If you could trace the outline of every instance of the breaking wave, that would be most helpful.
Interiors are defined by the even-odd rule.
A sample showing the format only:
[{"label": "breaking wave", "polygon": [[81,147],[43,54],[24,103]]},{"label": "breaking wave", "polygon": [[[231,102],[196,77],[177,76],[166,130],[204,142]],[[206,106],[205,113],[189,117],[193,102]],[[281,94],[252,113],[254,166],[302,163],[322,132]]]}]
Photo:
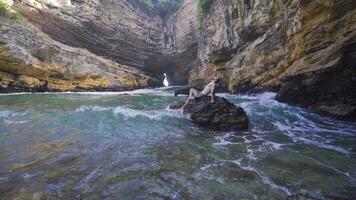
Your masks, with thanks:
[{"label": "breaking wave", "polygon": [[76,112],[104,112],[108,111],[112,112],[115,116],[121,116],[126,120],[127,120],[139,117],[147,118],[153,120],[159,121],[165,118],[186,118],[188,117],[184,115],[175,110],[164,109],[158,110],[143,110],[133,109],[126,106],[108,107],[104,107],[95,105],[93,106],[82,106],[76,109]]}]

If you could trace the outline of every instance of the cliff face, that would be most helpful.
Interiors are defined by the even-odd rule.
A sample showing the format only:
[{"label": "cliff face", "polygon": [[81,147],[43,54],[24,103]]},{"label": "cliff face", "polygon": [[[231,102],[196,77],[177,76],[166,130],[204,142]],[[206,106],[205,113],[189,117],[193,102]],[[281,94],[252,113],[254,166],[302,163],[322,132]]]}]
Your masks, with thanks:
[{"label": "cliff face", "polygon": [[14,9],[24,15],[29,22],[37,27],[55,40],[67,45],[74,47],[84,48],[97,55],[104,56],[122,64],[138,68],[143,68],[148,59],[159,52],[162,40],[161,29],[162,21],[157,17],[149,16],[128,1],[96,1],[92,0],[58,1],[54,0],[42,1],[25,0],[14,4]]},{"label": "cliff face", "polygon": [[[17,22],[12,20],[0,19],[0,74],[1,72],[0,87],[1,91],[62,91],[85,90],[104,90],[109,89],[113,90],[130,89],[148,86],[152,84],[157,84],[157,80],[134,68],[122,65],[91,53],[88,50],[70,47],[59,42],[55,41],[39,30],[23,21]],[[32,80],[37,84],[31,84],[21,79],[25,76],[28,80]]]},{"label": "cliff face", "polygon": [[[110,56],[117,52],[108,48],[116,49],[111,44],[119,45],[121,52],[126,53],[121,45],[111,42],[109,38],[100,38],[100,34],[107,36],[115,32],[104,25],[105,16],[101,15],[103,19],[101,24],[103,28],[96,31],[95,24],[87,24],[91,19],[97,17],[95,14],[96,10],[105,9],[100,7],[90,11],[91,6],[98,5],[93,2],[81,3],[74,5],[69,1],[16,1],[11,7],[21,14],[16,20],[4,15],[0,19],[0,33],[1,50],[0,55],[1,91],[51,91],[94,90],[118,90],[140,88],[160,84],[157,79],[137,68],[138,63],[142,62],[137,55],[137,66],[131,63],[133,53],[129,52],[132,57],[128,56],[126,62],[115,62],[125,55],[117,54],[115,58]],[[24,75],[27,80],[35,81],[36,85],[22,80]],[[108,56],[101,53],[108,52]],[[103,31],[104,27],[108,32]],[[131,65],[127,67],[126,63]]]},{"label": "cliff face", "polygon": [[154,63],[150,64],[153,70],[161,65],[162,71],[168,72],[168,81],[174,84],[184,85],[188,82],[190,71],[199,64],[198,53],[198,43],[200,36],[200,29],[198,1],[194,0],[185,0],[179,10],[169,17],[169,18],[163,27],[163,42],[164,46],[162,49],[162,54],[153,59]]},{"label": "cliff face", "polygon": [[[197,59],[197,39],[199,35],[197,19],[198,6],[195,0],[184,0],[182,7],[165,22],[158,15],[148,12],[139,1],[134,0],[112,1],[96,1],[92,0],[76,1],[64,1],[50,0],[46,1],[28,0],[16,1],[11,7],[23,16],[16,20],[1,16],[0,40],[3,44],[2,54],[9,54],[6,58],[2,59],[2,73],[12,77],[12,83],[7,79],[2,84],[3,91],[23,90],[38,91],[38,86],[33,88],[15,87],[17,78],[22,74],[36,79],[40,78],[28,72],[22,71],[14,73],[6,60],[10,56],[17,61],[35,68],[51,71],[47,73],[61,73],[65,76],[76,76],[91,75],[105,79],[105,84],[83,87],[71,82],[68,83],[75,86],[58,87],[57,90],[90,89],[129,89],[160,85],[163,78],[163,73],[167,73],[169,79],[171,83],[181,84],[186,83],[189,77],[189,73]],[[57,75],[57,79],[39,79],[41,85],[55,80],[61,82],[62,78]],[[41,88],[52,92],[52,88],[42,87]]]},{"label": "cliff face", "polygon": [[[1,15],[0,36],[1,45],[0,60],[1,85],[2,91],[22,90],[126,89],[159,85],[165,72],[171,84],[183,84],[187,83],[200,85],[216,75],[222,77],[222,86],[227,90],[234,93],[256,92],[270,90],[278,92],[277,99],[281,101],[318,109],[333,115],[349,118],[355,118],[356,103],[355,84],[356,5],[353,0],[286,0],[241,0],[237,1],[227,0],[211,1],[210,5],[199,8],[197,0],[184,0],[180,8],[168,18],[164,19],[144,8],[139,0],[96,1],[96,0],[17,0],[11,7],[23,16],[24,20],[14,20],[11,14]],[[37,75],[45,72],[45,78]]]},{"label": "cliff face", "polygon": [[[197,2],[193,0],[185,0],[181,8],[165,22],[158,16],[144,10],[139,2],[134,0],[112,1],[94,1],[94,0],[54,2],[32,1],[25,0],[12,6],[29,20],[33,24],[55,40],[70,46],[75,47],[84,48],[97,55],[106,57],[118,63],[133,67],[149,73],[157,78],[161,78],[164,72],[167,73],[172,83],[183,83],[187,81],[189,72],[196,58],[197,46],[196,38],[199,36],[197,28],[197,18],[196,14],[198,9]],[[172,70],[179,67],[183,70]]]},{"label": "cliff face", "polygon": [[356,78],[355,74],[356,18],[356,5],[352,0],[332,1],[295,0],[285,1],[277,0],[269,1],[265,0],[255,1],[233,1],[223,0],[213,2],[209,11],[203,22],[202,40],[199,47],[199,56],[201,60],[206,60],[207,64],[199,66],[193,71],[190,78],[191,82],[201,79],[207,79],[213,75],[223,76],[224,86],[233,93],[262,91],[266,90],[279,91],[277,100],[305,106],[311,106],[327,113],[349,118],[355,118],[356,99],[355,92]]}]

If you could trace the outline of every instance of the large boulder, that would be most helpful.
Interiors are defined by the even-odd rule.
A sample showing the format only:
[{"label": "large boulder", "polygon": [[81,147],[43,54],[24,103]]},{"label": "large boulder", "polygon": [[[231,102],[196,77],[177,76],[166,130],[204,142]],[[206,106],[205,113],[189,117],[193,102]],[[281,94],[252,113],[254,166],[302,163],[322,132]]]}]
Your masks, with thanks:
[{"label": "large boulder", "polygon": [[[226,99],[222,97],[215,97],[215,102],[213,103],[210,102],[211,98],[209,97],[203,97],[198,100],[193,100],[184,110],[185,113],[189,113],[191,118],[193,122],[199,125],[213,130],[222,131],[244,131],[248,130],[249,122],[248,116],[245,111],[241,108],[230,102]],[[178,102],[170,105],[170,109],[179,109],[183,106],[184,102]]]}]

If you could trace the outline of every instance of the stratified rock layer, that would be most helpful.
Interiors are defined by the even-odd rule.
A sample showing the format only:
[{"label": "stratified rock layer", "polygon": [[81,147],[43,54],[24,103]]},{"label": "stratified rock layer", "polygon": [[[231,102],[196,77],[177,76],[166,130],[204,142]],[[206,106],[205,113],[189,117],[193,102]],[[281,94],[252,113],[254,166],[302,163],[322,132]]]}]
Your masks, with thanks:
[{"label": "stratified rock layer", "polygon": [[146,72],[157,78],[163,78],[163,72],[167,74],[168,78],[171,83],[181,84],[187,82],[189,77],[189,73],[196,63],[197,57],[199,30],[198,18],[197,16],[198,10],[197,1],[193,0],[185,0],[181,8],[164,22],[159,16],[149,12],[145,9],[141,9],[143,5],[138,1],[132,0],[108,1],[97,1],[91,0],[62,2],[58,3],[54,0],[43,1],[31,0],[23,0],[15,3],[14,8],[23,15],[34,25],[54,39],[69,46],[86,49],[92,53],[109,59],[121,64],[139,69]]},{"label": "stratified rock layer", "polygon": [[158,80],[134,68],[122,65],[91,53],[84,49],[74,48],[55,41],[42,32],[25,21],[17,21],[0,18],[0,92],[25,91],[69,91],[92,90],[124,90],[145,87],[152,85],[159,85]]},{"label": "stratified rock layer", "polygon": [[[248,116],[242,108],[237,106],[230,102],[226,99],[222,97],[216,97],[214,103],[210,103],[211,97],[203,97],[198,100],[191,101],[184,110],[185,113],[191,114],[191,118],[193,122],[199,125],[213,130],[224,131],[244,131],[248,130],[249,122]],[[170,109],[179,109],[183,106],[184,102],[181,102],[170,105]]]},{"label": "stratified rock layer", "polygon": [[278,0],[242,1],[234,1],[222,0],[213,2],[203,22],[202,29],[202,35],[198,52],[200,59],[208,62],[199,66],[191,73],[190,80],[208,79],[214,75],[222,76],[222,85],[231,92],[238,93],[265,91],[279,91],[277,100],[315,108],[328,113],[355,119],[354,114],[354,109],[356,105],[355,90],[355,72],[356,20],[356,5],[354,1],[350,0],[333,1],[295,0],[284,1]]}]

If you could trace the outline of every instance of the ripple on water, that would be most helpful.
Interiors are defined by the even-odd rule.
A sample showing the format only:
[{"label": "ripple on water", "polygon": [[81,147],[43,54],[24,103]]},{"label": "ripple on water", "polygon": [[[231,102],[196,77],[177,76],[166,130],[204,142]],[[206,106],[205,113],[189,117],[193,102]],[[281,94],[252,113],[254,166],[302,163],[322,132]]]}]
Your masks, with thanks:
[{"label": "ripple on water", "polygon": [[[324,198],[329,194],[355,196],[356,160],[355,154],[356,144],[356,124],[339,121],[275,101],[275,93],[265,93],[258,95],[240,95],[218,94],[245,108],[251,122],[250,130],[245,133],[218,133],[201,129],[190,122],[189,117],[168,109],[167,105],[184,97],[173,97],[172,88],[158,88],[132,91],[128,92],[31,94],[0,95],[0,128],[5,127],[0,137],[0,147],[3,153],[0,159],[0,166],[17,166],[16,170],[1,168],[0,189],[8,199],[15,199],[21,191],[31,194],[42,192],[45,196],[57,194],[70,199],[78,195],[83,198],[112,199],[118,198],[123,199],[147,198],[194,199],[235,198],[262,199],[268,196],[273,199],[284,199],[290,195],[304,193]],[[23,160],[30,161],[37,160],[28,164]]]}]

